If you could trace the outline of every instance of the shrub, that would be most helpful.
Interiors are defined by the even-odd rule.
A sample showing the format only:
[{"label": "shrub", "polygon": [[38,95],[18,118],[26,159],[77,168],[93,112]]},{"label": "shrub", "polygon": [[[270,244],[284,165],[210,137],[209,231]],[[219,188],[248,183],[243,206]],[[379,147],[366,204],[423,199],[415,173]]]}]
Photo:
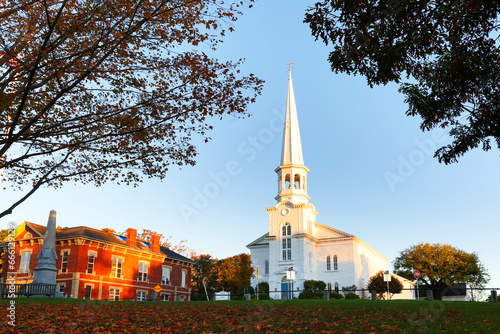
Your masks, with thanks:
[{"label": "shrub", "polygon": [[321,291],[325,290],[326,287],[326,283],[322,281],[311,280],[308,280],[304,281],[304,290],[317,291]]},{"label": "shrub", "polygon": [[304,291],[300,293],[298,298],[301,299],[324,299],[323,292]]},{"label": "shrub", "polygon": [[342,299],[344,298],[343,295],[335,291],[332,291],[330,294],[330,299]]},{"label": "shrub", "polygon": [[359,296],[356,294],[352,292],[347,293],[345,295],[345,299],[359,299]]},{"label": "shrub", "polygon": [[268,282],[261,282],[257,284],[258,289],[254,289],[259,291],[259,293],[268,293],[269,291],[269,286]]}]

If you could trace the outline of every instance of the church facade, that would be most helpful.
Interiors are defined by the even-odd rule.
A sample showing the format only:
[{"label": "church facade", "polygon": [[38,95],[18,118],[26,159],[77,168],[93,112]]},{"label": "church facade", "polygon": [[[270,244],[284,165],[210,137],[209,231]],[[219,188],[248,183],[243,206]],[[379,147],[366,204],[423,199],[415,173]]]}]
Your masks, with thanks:
[{"label": "church facade", "polygon": [[[276,168],[278,188],[275,206],[266,208],[269,213],[269,232],[247,245],[250,250],[252,263],[258,268],[258,273],[251,283],[253,287],[259,282],[268,282],[271,298],[278,299],[287,299],[298,296],[305,280],[321,280],[327,284],[327,289],[338,291],[345,287],[355,285],[358,290],[366,288],[370,277],[380,270],[386,270],[388,259],[355,236],[320,223],[316,221],[317,212],[307,193],[308,185],[307,175],[310,170],[304,165],[297,112],[291,74],[289,73],[285,123],[280,166]],[[357,293],[363,298],[361,291]]]}]

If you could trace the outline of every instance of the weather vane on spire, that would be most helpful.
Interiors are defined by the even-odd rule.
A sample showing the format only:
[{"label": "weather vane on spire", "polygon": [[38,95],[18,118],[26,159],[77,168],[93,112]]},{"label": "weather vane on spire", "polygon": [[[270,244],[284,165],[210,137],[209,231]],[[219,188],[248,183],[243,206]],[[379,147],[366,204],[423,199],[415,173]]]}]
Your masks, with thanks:
[{"label": "weather vane on spire", "polygon": [[292,62],[289,60],[289,63],[287,64],[289,68],[289,72],[291,72],[291,65],[296,63]]}]

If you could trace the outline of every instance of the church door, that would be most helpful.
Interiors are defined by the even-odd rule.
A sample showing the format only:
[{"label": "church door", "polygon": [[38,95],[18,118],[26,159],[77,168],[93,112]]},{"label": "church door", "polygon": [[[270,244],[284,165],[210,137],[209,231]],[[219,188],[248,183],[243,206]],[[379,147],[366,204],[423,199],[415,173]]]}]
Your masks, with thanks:
[{"label": "church door", "polygon": [[292,299],[293,283],[286,279],[286,275],[282,280],[281,287],[281,299]]}]

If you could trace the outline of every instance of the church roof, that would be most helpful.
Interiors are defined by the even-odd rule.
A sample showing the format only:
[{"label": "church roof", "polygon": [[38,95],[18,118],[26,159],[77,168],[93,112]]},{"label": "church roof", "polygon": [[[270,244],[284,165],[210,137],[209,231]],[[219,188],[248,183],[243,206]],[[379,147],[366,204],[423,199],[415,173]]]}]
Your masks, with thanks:
[{"label": "church roof", "polygon": [[342,237],[356,237],[353,235],[331,227],[317,222],[315,222],[315,226],[321,228],[330,232],[333,232],[340,235]]},{"label": "church roof", "polygon": [[269,236],[269,232],[267,233],[253,241],[246,246],[248,249],[248,247],[257,246],[261,246],[268,245],[269,243],[265,238]]},{"label": "church roof", "polygon": [[292,81],[291,72],[289,70],[288,90],[286,108],[286,115],[284,129],[281,161],[281,165],[292,164],[304,165],[302,150],[299,127],[297,112]]}]

